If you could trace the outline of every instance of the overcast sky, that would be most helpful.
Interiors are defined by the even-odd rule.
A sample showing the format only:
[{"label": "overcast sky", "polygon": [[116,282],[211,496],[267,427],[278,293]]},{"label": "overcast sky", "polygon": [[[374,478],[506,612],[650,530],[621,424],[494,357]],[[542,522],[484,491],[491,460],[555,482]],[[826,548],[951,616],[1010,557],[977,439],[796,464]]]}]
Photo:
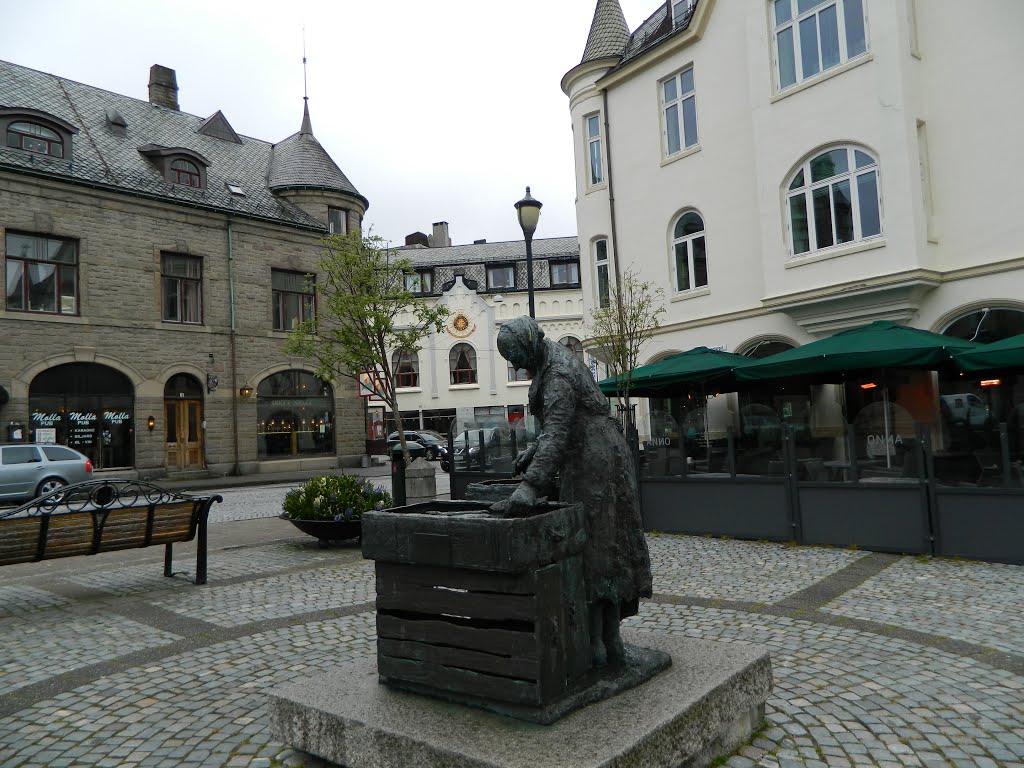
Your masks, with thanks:
[{"label": "overcast sky", "polygon": [[[560,78],[580,60],[597,0],[432,0],[314,0],[286,2],[258,0],[51,0],[43,6],[5,1],[0,31],[0,58],[146,101],[149,66],[159,63],[176,70],[181,110],[204,117],[220,109],[238,133],[274,143],[299,130],[303,92],[302,39],[305,26],[309,101],[314,134],[370,204],[366,220],[377,234],[398,245],[413,231],[429,232],[433,221],[448,220],[453,244],[522,238],[513,206],[528,186],[544,206],[536,238],[576,235],[571,127],[567,99],[560,89]],[[632,30],[660,5],[660,0],[620,0]]]}]

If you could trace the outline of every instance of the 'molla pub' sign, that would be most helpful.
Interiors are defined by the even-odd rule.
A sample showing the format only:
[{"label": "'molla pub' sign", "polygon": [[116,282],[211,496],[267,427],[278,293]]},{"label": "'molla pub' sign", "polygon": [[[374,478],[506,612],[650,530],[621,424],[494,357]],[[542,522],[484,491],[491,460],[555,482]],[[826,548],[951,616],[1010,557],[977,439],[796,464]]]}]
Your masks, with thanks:
[{"label": "'molla pub' sign", "polygon": [[[44,442],[53,435],[59,425],[67,428],[67,445],[72,447],[87,448],[96,445],[100,423],[99,413],[92,411],[69,411],[63,414],[56,412],[33,411],[30,418],[32,426],[37,434],[37,439]],[[104,411],[102,420],[104,429],[129,425],[132,418],[127,411]]]}]

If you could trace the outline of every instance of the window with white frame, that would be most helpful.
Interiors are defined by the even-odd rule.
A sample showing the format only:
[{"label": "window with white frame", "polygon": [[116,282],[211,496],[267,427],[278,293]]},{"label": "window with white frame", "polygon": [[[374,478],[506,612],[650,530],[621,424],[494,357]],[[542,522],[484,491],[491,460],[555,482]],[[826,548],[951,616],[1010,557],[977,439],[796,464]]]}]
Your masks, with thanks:
[{"label": "window with white frame", "polygon": [[693,68],[691,67],[661,81],[661,95],[663,114],[663,134],[665,156],[671,156],[696,145],[698,141],[694,77]]},{"label": "window with white frame", "polygon": [[531,380],[531,376],[528,370],[523,368],[515,369],[511,363],[507,363],[507,380],[510,382],[522,382]]},{"label": "window with white frame", "polygon": [[673,25],[676,29],[687,22],[695,5],[696,0],[675,0],[672,4],[672,13]]},{"label": "window with white frame", "polygon": [[572,261],[553,261],[549,262],[550,276],[550,285],[553,287],[575,287],[579,285],[579,262],[574,260]]},{"label": "window with white frame", "polygon": [[708,286],[707,256],[704,223],[700,215],[694,211],[688,211],[680,215],[673,226],[672,255],[672,265],[674,276],[674,284],[676,292],[684,292]]},{"label": "window with white frame", "polygon": [[400,388],[413,388],[419,386],[418,377],[418,354],[409,350],[398,350],[393,355],[392,362],[395,378],[396,386]]},{"label": "window with white frame", "polygon": [[477,361],[475,349],[467,343],[459,343],[452,347],[449,353],[450,384],[454,385],[465,384],[477,384]]},{"label": "window with white frame", "polygon": [[348,211],[345,209],[328,206],[328,215],[329,233],[333,235],[344,235],[348,233]]},{"label": "window with white frame", "polygon": [[504,289],[510,289],[515,287],[515,271],[513,265],[500,265],[487,267],[487,290]]},{"label": "window with white frame", "polygon": [[880,202],[877,159],[864,150],[853,147],[839,147],[822,152],[803,163],[790,178],[786,193],[792,252],[794,256],[804,255],[846,243],[854,242],[881,235]]},{"label": "window with white frame", "polygon": [[772,0],[778,89],[782,90],[865,53],[867,49],[866,29],[863,0]]},{"label": "window with white frame", "polygon": [[593,186],[604,182],[601,136],[600,115],[594,114],[585,117],[588,154],[589,159],[588,176],[588,185]]},{"label": "window with white frame", "polygon": [[593,245],[593,255],[595,270],[596,299],[601,308],[608,307],[610,302],[609,291],[609,276],[608,243],[607,239],[597,239]]}]

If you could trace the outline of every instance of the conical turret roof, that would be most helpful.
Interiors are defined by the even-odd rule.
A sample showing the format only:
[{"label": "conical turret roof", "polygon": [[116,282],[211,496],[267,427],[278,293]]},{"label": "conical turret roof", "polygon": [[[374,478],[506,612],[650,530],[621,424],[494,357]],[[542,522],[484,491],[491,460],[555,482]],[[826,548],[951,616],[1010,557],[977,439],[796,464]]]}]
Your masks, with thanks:
[{"label": "conical turret roof", "polygon": [[291,188],[315,188],[344,193],[365,200],[313,135],[307,102],[304,108],[304,113],[300,131],[292,135],[273,146],[267,185],[275,192]]},{"label": "conical turret roof", "polygon": [[581,64],[593,60],[610,57],[622,57],[630,34],[619,0],[598,0]]}]

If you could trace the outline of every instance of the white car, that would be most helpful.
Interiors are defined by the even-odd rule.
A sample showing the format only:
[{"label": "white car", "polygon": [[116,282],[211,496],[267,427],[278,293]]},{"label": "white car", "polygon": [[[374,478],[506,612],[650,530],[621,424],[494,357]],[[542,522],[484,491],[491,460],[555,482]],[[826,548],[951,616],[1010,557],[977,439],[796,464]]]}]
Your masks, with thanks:
[{"label": "white car", "polygon": [[77,451],[62,445],[30,443],[0,444],[0,500],[26,500],[41,496],[65,485],[91,480],[93,469],[92,461]]}]

